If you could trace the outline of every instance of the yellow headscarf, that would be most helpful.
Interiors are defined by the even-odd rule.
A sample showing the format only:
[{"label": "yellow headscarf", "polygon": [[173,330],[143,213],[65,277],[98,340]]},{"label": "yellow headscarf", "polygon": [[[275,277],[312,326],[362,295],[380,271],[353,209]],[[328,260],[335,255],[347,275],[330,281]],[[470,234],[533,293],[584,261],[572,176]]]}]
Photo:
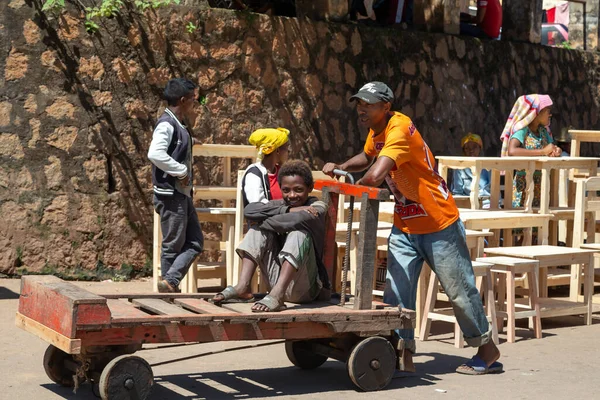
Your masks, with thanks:
[{"label": "yellow headscarf", "polygon": [[469,133],[461,139],[461,148],[463,148],[467,143],[472,142],[477,143],[483,150],[483,143],[481,138],[478,134]]},{"label": "yellow headscarf", "polygon": [[258,151],[258,160],[263,160],[264,156],[270,154],[283,145],[288,142],[289,130],[282,128],[264,128],[254,131],[249,138],[249,143],[257,147]]}]

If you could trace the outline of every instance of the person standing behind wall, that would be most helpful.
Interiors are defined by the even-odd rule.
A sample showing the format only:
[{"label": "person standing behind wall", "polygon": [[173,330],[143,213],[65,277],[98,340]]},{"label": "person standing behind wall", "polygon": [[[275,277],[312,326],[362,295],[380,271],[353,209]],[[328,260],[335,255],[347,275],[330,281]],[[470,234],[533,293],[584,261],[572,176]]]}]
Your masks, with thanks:
[{"label": "person standing behind wall", "polygon": [[460,33],[463,35],[496,39],[500,36],[500,32],[502,24],[502,6],[499,0],[477,0],[477,16],[461,13]]}]

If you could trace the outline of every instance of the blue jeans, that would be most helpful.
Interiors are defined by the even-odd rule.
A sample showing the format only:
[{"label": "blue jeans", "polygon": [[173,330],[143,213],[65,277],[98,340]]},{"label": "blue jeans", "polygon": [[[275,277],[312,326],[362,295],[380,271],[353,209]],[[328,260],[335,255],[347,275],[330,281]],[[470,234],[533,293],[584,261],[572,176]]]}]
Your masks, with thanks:
[{"label": "blue jeans", "polygon": [[[462,221],[458,220],[444,230],[428,234],[406,234],[394,226],[388,241],[388,261],[384,302],[393,305],[415,310],[418,281],[423,263],[426,262],[437,276],[445,292],[451,301],[453,309],[466,341],[470,346],[478,347],[491,341],[491,332],[479,293],[475,285],[475,279],[466,240],[466,233]],[[416,347],[413,329],[396,330],[396,333],[403,342],[403,347],[415,353]]]},{"label": "blue jeans", "polygon": [[174,287],[178,287],[181,280],[186,274],[197,255],[203,251],[204,241],[203,234],[192,199],[185,195],[175,191],[172,196],[154,195],[154,208],[160,216],[163,239],[161,247],[161,277]]}]

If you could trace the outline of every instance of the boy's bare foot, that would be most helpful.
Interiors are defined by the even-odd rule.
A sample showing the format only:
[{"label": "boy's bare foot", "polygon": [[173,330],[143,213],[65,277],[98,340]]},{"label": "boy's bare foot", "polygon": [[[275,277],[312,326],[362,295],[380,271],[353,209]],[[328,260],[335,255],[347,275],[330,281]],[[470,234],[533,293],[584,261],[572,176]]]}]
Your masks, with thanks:
[{"label": "boy's bare foot", "polygon": [[212,303],[220,303],[226,300],[229,300],[234,298],[242,300],[252,300],[254,297],[252,293],[249,288],[249,285],[241,285],[239,284],[234,287],[229,286],[221,292],[216,294],[212,299]]},{"label": "boy's bare foot", "polygon": [[417,371],[414,365],[413,358],[413,353],[409,350],[405,349],[400,351],[398,359],[398,368],[400,371],[413,373]]},{"label": "boy's bare foot", "polygon": [[251,308],[252,312],[277,312],[285,310],[287,307],[283,301],[282,297],[270,294],[265,296],[262,300],[257,301]]}]

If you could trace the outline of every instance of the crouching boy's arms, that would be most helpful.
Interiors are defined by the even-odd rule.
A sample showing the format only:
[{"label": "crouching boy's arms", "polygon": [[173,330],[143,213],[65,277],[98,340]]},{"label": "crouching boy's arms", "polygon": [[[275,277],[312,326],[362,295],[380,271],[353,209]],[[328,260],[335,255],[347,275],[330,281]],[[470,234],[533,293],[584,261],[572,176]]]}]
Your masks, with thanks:
[{"label": "crouching boy's arms", "polygon": [[260,229],[271,231],[282,234],[297,230],[310,231],[317,229],[324,229],[325,223],[325,218],[327,207],[325,203],[314,198],[310,198],[305,206],[298,207],[289,209],[289,213],[275,215],[264,220],[260,226]]}]

